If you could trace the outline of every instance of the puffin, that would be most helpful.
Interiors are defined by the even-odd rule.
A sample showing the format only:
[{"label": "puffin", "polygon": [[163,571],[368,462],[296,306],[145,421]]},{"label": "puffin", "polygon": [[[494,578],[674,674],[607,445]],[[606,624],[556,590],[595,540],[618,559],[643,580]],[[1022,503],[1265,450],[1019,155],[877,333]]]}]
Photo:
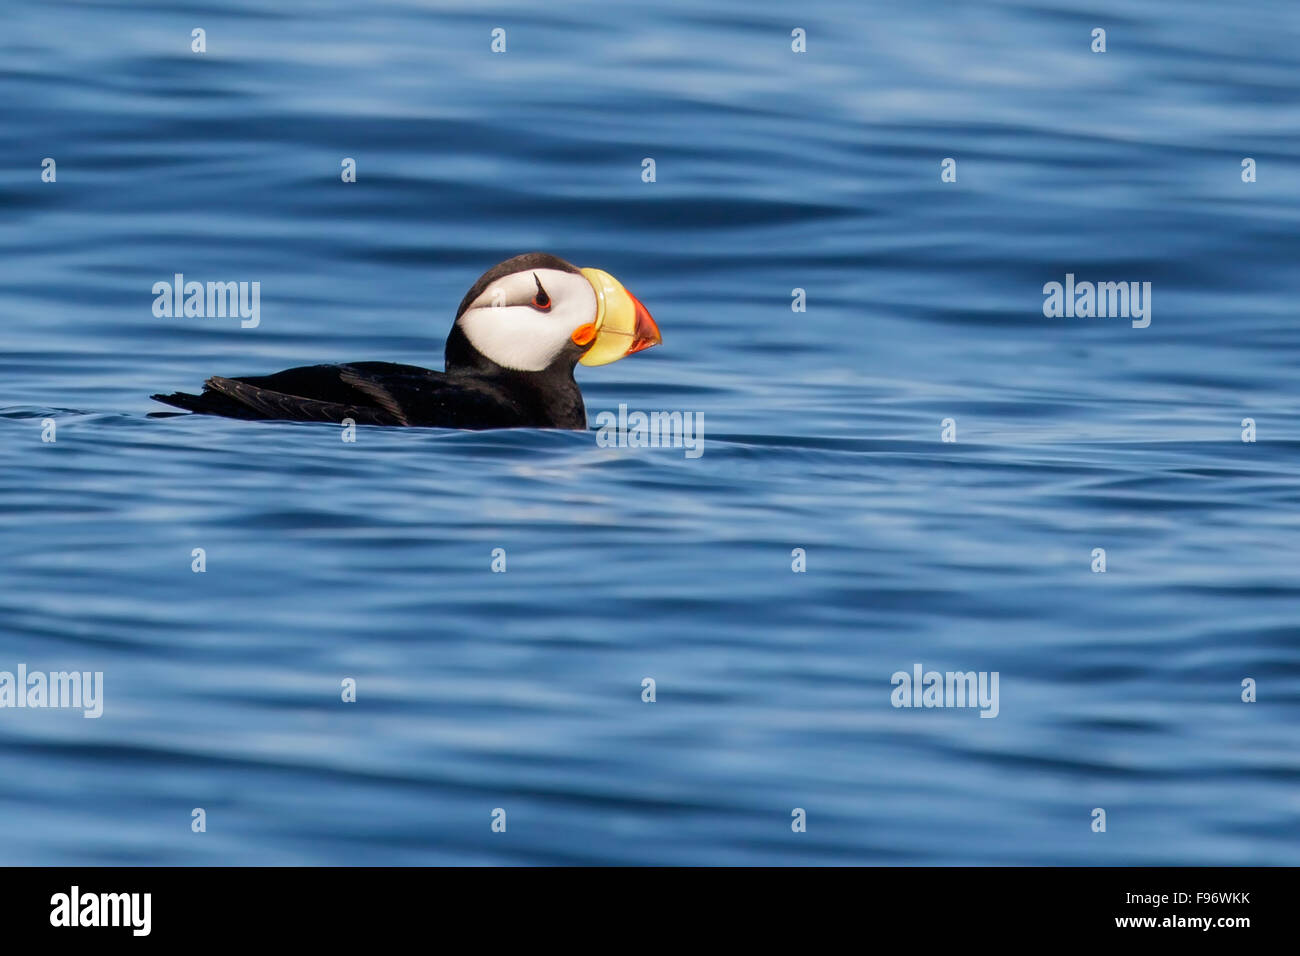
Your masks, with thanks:
[{"label": "puffin", "polygon": [[496,265],[479,277],[462,299],[445,346],[445,371],[374,361],[296,367],[269,375],[208,378],[201,393],[152,394],[153,400],[194,413],[249,420],[306,421],[476,430],[519,427],[584,430],[587,426],[586,408],[574,375],[576,365],[601,366],[662,343],[661,332],[645,306],[609,273],[593,268],[579,268],[553,255],[537,252],[516,256]]}]

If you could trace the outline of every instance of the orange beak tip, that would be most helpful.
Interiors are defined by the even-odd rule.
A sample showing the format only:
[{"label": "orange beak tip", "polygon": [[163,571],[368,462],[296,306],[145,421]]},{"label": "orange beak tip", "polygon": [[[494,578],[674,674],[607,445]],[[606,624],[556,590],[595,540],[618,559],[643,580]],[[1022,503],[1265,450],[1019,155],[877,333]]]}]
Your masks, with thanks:
[{"label": "orange beak tip", "polygon": [[639,300],[629,292],[628,295],[635,307],[635,330],[632,344],[628,351],[628,355],[662,344],[662,336],[660,330],[649,312]]}]

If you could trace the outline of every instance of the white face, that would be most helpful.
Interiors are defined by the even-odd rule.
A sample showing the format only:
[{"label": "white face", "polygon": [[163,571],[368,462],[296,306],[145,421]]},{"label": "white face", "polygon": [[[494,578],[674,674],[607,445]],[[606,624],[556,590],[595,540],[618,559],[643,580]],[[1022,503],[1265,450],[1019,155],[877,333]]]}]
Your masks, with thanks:
[{"label": "white face", "polygon": [[[511,274],[494,281],[461,315],[457,323],[476,350],[502,367],[524,371],[539,371],[549,367],[570,342],[574,330],[595,320],[598,302],[590,282],[582,274],[550,269],[536,269]],[[548,301],[550,307],[540,308],[534,303]],[[537,289],[539,281],[545,295]]]}]

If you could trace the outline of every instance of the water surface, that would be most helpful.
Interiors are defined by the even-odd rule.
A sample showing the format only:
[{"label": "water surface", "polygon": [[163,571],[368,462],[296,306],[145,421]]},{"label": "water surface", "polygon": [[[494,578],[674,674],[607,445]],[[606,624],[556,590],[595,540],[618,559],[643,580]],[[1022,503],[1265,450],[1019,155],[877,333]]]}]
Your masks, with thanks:
[{"label": "water surface", "polygon": [[[1297,254],[1300,19],[1293,3],[1261,2],[1244,11],[1209,2],[715,3],[118,3],[56,1],[9,8],[0,51],[0,668],[103,670],[105,713],[0,709],[0,862],[30,864],[1300,864],[1300,718]],[[443,339],[463,291],[494,262],[533,249],[611,271],[650,307],[664,332],[663,347],[579,375],[589,410],[679,410],[704,415],[706,450],[601,448],[589,433],[361,429],[351,445],[330,425],[149,418],[151,393],[302,364],[367,359],[440,366]],[[1000,673],[1000,714],[892,708],[890,675],[913,667]],[[192,279],[261,282],[261,323],[153,316],[151,286],[180,272]],[[1065,278],[1152,282],[1152,322],[1043,317],[1043,284]],[[1107,29],[1107,53],[1090,52],[1092,28]],[[1258,681],[1258,703],[1240,701],[1242,679]],[[42,158],[57,160],[57,182],[40,182]],[[357,160],[357,183],[340,181],[343,157]],[[194,27],[206,29],[207,53],[190,52]],[[792,809],[807,810],[807,833],[791,832]]]}]

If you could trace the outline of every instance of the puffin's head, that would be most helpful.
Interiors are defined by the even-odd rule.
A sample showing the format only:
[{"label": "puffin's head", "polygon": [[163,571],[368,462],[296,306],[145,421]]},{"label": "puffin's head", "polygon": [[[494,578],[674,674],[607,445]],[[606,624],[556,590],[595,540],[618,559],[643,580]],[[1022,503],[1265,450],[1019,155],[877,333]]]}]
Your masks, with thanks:
[{"label": "puffin's head", "polygon": [[602,365],[661,343],[660,331],[645,307],[612,276],[602,270],[577,267],[546,253],[529,253],[504,261],[482,275],[462,300],[452,332],[447,341],[447,368],[482,365],[479,356],[507,369],[532,372],[561,368],[571,371],[575,364]]}]

